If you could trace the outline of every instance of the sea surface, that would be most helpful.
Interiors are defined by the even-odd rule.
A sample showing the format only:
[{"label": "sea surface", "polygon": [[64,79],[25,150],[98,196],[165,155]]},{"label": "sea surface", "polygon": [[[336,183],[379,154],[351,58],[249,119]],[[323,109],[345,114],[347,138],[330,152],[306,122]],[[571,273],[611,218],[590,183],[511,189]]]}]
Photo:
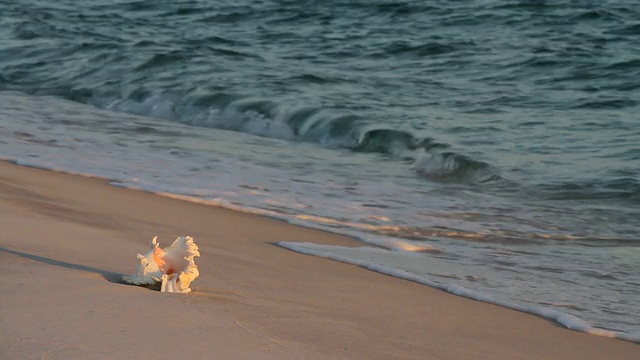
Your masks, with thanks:
[{"label": "sea surface", "polygon": [[0,0],[0,157],[26,165],[108,178],[114,185],[137,188],[260,214],[356,237],[363,246],[348,248],[307,243],[280,243],[288,249],[347,262],[463,295],[544,316],[573,329],[640,342],[640,2],[629,0],[470,1],[308,0]]}]

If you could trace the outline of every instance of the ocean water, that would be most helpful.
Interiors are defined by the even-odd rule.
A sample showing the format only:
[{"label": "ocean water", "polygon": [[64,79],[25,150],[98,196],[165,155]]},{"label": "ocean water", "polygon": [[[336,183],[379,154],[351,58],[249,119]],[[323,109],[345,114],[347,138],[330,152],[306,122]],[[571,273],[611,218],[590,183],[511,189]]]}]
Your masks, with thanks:
[{"label": "ocean water", "polygon": [[280,243],[284,248],[350,263],[456,293],[543,316],[577,330],[640,342],[640,3],[629,0],[414,1],[160,0],[78,1],[66,0],[0,0],[0,157],[23,164],[108,178],[114,185],[137,188],[279,218],[294,223],[350,235],[362,241],[362,247],[346,248],[306,243]]}]

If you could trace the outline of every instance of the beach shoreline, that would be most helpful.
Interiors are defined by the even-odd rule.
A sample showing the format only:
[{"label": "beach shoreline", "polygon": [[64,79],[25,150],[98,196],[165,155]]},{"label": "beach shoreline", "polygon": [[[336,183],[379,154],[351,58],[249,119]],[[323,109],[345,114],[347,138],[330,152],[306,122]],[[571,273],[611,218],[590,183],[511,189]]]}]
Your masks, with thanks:
[{"label": "beach shoreline", "polygon": [[[0,264],[3,282],[0,334],[0,352],[9,359],[51,358],[56,359],[168,358],[305,359],[486,359],[635,359],[640,351],[638,344],[570,331],[535,316],[460,297],[355,266],[293,252],[274,245],[280,241],[348,246],[362,245],[349,237],[289,224],[275,219],[108,185],[109,181],[18,165],[0,160],[0,223],[5,230],[0,237]],[[200,247],[201,257],[196,260],[202,274],[192,285],[193,295],[165,294],[119,283],[119,277],[135,271],[135,253],[147,251],[149,240],[157,234],[164,247],[178,236],[191,235]]]}]

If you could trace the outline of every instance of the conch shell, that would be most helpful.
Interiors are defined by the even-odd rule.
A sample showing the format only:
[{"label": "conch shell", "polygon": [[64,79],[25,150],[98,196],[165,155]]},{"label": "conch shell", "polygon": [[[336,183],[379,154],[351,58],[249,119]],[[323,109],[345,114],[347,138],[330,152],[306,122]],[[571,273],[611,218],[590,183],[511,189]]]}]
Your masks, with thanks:
[{"label": "conch shell", "polygon": [[161,284],[160,288],[162,292],[188,293],[191,292],[190,283],[199,276],[199,272],[193,257],[200,256],[199,249],[191,236],[179,237],[174,241],[172,245],[164,249],[160,248],[156,235],[151,241],[150,244],[151,249],[143,255],[138,253],[136,257],[138,258],[137,272],[132,275],[126,275],[122,277],[124,281],[132,284],[144,286]]}]

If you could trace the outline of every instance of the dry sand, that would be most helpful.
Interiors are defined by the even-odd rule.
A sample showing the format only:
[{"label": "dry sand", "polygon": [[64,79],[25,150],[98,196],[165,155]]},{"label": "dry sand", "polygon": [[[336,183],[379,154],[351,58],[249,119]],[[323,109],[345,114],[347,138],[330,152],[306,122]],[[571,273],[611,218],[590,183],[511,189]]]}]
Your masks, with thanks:
[{"label": "dry sand", "polygon": [[[287,224],[275,220],[111,186],[101,180],[0,163],[0,359],[374,359],[640,359],[640,345],[570,331],[533,316],[448,294],[425,286],[375,273],[358,267],[291,252],[273,245],[276,241],[301,241],[356,246],[360,244],[348,238]],[[135,272],[135,253],[145,251],[153,234],[166,246],[179,235],[192,235],[200,247],[201,257],[196,259],[201,272],[190,295],[168,294],[119,283],[120,275]]]}]

